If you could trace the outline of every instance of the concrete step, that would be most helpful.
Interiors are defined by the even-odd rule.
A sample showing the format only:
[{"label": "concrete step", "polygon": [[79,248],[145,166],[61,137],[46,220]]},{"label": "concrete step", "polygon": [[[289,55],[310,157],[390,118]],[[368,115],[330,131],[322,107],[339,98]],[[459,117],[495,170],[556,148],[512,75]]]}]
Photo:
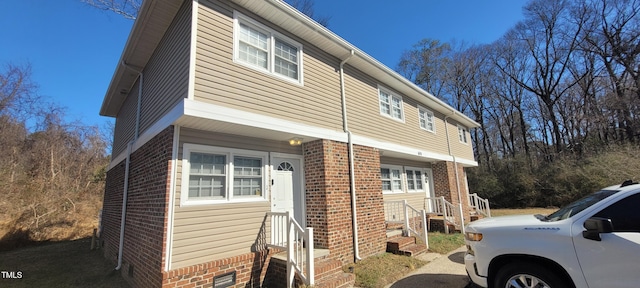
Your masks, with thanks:
[{"label": "concrete step", "polygon": [[387,229],[386,232],[387,238],[391,238],[397,236],[402,236],[403,232],[403,230],[401,229]]}]

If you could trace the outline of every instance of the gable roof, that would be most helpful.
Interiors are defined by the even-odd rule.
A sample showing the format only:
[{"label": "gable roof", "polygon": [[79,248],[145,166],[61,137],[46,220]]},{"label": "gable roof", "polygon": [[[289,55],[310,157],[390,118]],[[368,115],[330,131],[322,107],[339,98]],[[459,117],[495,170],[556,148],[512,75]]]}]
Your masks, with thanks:
[{"label": "gable roof", "polygon": [[[263,18],[277,25],[339,59],[345,59],[354,51],[354,55],[347,64],[364,72],[382,82],[387,86],[426,105],[431,109],[447,115],[469,128],[480,127],[478,123],[468,117],[421,88],[318,23],[281,0],[230,0]],[[142,7],[130,34],[102,104],[100,114],[104,116],[116,116],[130,89],[136,81],[138,74],[134,69],[141,70],[147,63],[179,9],[183,1],[144,0]]]}]

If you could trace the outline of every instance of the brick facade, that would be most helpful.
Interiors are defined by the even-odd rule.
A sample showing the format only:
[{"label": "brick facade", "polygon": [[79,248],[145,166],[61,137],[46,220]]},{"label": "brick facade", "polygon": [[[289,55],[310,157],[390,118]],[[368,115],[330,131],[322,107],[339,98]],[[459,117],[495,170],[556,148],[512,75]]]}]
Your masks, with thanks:
[{"label": "brick facade", "polygon": [[432,164],[432,170],[433,172],[435,196],[438,197],[444,196],[445,199],[456,206],[460,203],[458,195],[458,188],[459,186],[463,211],[466,211],[464,217],[465,224],[468,222],[470,217],[469,213],[470,209],[468,195],[464,169],[462,165],[457,165],[458,175],[458,187],[456,184],[456,178],[455,169],[456,165],[452,162],[437,162]]},{"label": "brick facade", "polygon": [[[123,264],[120,270],[123,277],[134,287],[161,287],[163,278],[162,273],[164,267],[166,230],[173,141],[173,127],[169,127],[131,154],[130,163],[127,204],[125,220],[123,260]],[[116,264],[119,246],[120,226],[124,185],[125,161],[108,171],[107,177],[102,215],[102,231],[101,236],[104,246],[104,256]]]},{"label": "brick facade", "polygon": [[[354,261],[351,195],[349,169],[349,158],[347,144],[328,140],[318,140],[304,144],[307,220],[307,227],[314,227],[314,245],[318,248],[329,249],[331,257],[345,263],[350,263]],[[384,252],[386,248],[386,237],[384,223],[383,199],[379,171],[380,163],[378,150],[373,148],[354,145],[356,195],[358,226],[358,243],[360,247],[359,252],[361,257],[366,257]]]}]

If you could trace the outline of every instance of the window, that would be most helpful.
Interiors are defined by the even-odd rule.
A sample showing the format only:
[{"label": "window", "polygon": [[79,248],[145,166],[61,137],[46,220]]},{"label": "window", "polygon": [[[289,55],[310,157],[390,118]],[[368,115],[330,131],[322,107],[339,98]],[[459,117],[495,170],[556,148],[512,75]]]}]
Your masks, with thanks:
[{"label": "window", "polygon": [[435,129],[434,116],[433,112],[421,107],[418,107],[419,120],[420,126],[423,129],[431,132],[435,132]]},{"label": "window", "polygon": [[250,201],[265,200],[265,184],[264,175],[267,153],[261,152],[191,144],[184,144],[183,148],[181,204],[198,204],[225,203],[233,201]]},{"label": "window", "polygon": [[459,141],[466,144],[468,143],[467,136],[467,130],[465,127],[458,125],[458,131]]},{"label": "window", "polygon": [[403,192],[401,174],[402,168],[398,166],[382,166],[380,171],[381,171],[382,188],[383,192],[392,193],[398,193]]},{"label": "window", "polygon": [[613,226],[613,232],[640,232],[640,215],[635,211],[640,204],[640,194],[634,194],[623,199],[613,204],[593,216],[611,219]]},{"label": "window", "polygon": [[237,12],[234,12],[235,27],[234,30],[234,61],[279,77],[297,82],[302,84],[302,45],[282,35]]},{"label": "window", "polygon": [[406,168],[405,170],[407,181],[407,188],[408,192],[424,192],[424,178],[422,170],[415,168]]},{"label": "window", "polygon": [[402,98],[398,96],[394,95],[387,91],[379,88],[379,95],[380,113],[387,116],[403,121],[403,107]]}]

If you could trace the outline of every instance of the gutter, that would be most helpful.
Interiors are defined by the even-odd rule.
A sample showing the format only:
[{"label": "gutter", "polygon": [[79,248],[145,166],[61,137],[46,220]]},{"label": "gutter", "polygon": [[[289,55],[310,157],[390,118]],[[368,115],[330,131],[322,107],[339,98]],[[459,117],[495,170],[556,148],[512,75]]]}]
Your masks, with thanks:
[{"label": "gutter", "polygon": [[457,161],[456,157],[452,153],[450,140],[448,130],[448,124],[447,119],[459,112],[455,111],[457,110],[452,110],[452,114],[445,116],[444,120],[445,124],[445,130],[447,142],[448,151],[449,155],[453,158],[454,168],[454,172],[459,203],[459,210],[461,218],[461,231],[463,235],[465,234],[464,219],[462,204],[462,200],[459,181],[459,177]]},{"label": "gutter", "polygon": [[358,230],[356,204],[356,198],[354,156],[353,144],[351,131],[348,129],[346,97],[344,75],[344,64],[355,55],[355,51],[350,49],[350,53],[345,59],[341,61],[339,71],[340,69],[340,78],[341,92],[343,124],[343,129],[345,133],[347,133],[348,138],[349,168],[352,213],[353,241],[354,256],[355,262],[362,260],[359,255]]}]

